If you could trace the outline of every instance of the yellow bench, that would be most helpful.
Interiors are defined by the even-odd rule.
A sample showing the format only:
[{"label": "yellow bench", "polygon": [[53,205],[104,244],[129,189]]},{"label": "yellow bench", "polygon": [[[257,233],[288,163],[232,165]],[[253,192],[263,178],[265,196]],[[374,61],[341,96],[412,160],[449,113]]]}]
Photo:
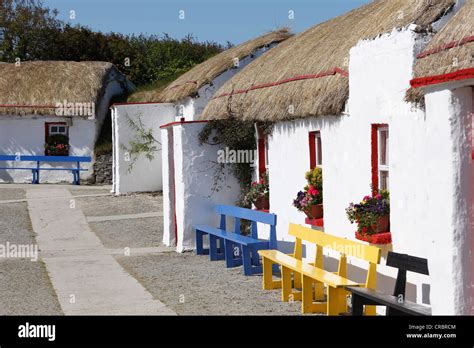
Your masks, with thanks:
[{"label": "yellow bench", "polygon": [[[276,250],[260,250],[259,253],[262,258],[263,266],[263,290],[282,288],[282,301],[297,300],[302,300],[302,313],[322,312],[332,315],[347,312],[347,304],[346,297],[348,293],[345,289],[346,286],[360,286],[375,290],[376,284],[376,266],[380,261],[381,250],[376,247],[337,237],[316,230],[290,223],[289,234],[296,238],[294,254],[288,255]],[[368,269],[365,283],[361,284],[347,279],[347,255],[368,262]],[[340,254],[338,269],[336,273],[324,270],[323,248],[334,250]],[[302,262],[302,240],[316,244],[315,262],[311,263]],[[281,266],[281,280],[273,280],[272,269],[273,263]],[[375,306],[366,306],[366,315],[375,314]],[[324,292],[325,285],[327,290],[327,297]],[[301,288],[301,292],[293,290]]]}]

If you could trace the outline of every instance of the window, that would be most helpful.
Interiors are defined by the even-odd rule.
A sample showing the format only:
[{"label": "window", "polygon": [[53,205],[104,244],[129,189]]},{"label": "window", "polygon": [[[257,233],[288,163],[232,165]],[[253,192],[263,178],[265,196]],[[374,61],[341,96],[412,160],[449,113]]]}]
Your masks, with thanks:
[{"label": "window", "polygon": [[257,129],[257,135],[258,139],[257,140],[258,150],[259,164],[258,162],[259,176],[261,177],[266,173],[268,172],[269,163],[268,148],[268,135],[266,135],[261,127],[257,125],[256,127]]},{"label": "window", "polygon": [[374,189],[389,190],[389,129],[387,125],[379,125],[372,125],[372,184]]},{"label": "window", "polygon": [[322,142],[321,135],[320,131],[316,131],[314,132],[310,132],[309,135],[310,160],[310,169],[313,169],[315,167],[322,167]]},{"label": "window", "polygon": [[389,186],[389,134],[388,127],[382,127],[378,129],[379,160],[379,189],[387,190]]},{"label": "window", "polygon": [[48,135],[58,135],[56,134],[66,135],[68,134],[67,127],[66,125],[58,124],[48,124],[49,129],[48,131]]}]

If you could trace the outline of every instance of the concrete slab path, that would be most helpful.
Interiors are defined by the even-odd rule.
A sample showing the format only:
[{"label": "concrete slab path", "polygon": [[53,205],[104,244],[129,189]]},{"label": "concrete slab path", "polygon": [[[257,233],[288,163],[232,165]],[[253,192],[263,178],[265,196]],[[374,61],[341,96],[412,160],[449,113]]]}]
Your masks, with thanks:
[{"label": "concrete slab path", "polygon": [[37,187],[26,190],[29,212],[33,228],[37,235],[36,239],[39,246],[40,252],[49,274],[64,314],[69,315],[174,315],[173,311],[157,300],[134,278],[124,271],[111,254],[110,250],[105,249],[100,240],[90,229],[86,218],[76,202],[74,197],[67,188],[50,186],[45,188]]}]

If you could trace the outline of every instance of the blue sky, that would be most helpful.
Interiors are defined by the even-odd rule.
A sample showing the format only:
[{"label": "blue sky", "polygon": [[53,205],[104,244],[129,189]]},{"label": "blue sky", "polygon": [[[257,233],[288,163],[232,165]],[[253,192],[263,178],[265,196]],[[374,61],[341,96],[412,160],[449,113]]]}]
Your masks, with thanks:
[{"label": "blue sky", "polygon": [[[371,1],[369,0],[44,0],[45,6],[58,9],[60,18],[74,24],[81,24],[102,32],[119,32],[125,34],[160,34],[167,33],[174,38],[181,38],[188,34],[192,34],[201,41],[215,41],[221,43],[228,41],[237,44],[282,26],[288,26],[295,32],[300,32],[320,22],[351,10]],[[71,10],[75,11],[76,18],[71,21],[69,17]],[[293,11],[295,19],[289,20],[289,11]],[[179,19],[180,11],[184,11],[184,19]]]}]

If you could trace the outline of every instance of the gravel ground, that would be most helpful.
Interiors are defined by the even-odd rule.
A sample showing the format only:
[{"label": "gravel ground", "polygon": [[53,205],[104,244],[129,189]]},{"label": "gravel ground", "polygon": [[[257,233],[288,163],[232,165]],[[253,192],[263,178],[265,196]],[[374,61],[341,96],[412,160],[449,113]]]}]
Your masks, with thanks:
[{"label": "gravel ground", "polygon": [[[5,258],[0,258],[0,315],[60,315],[62,312],[57,298],[44,265],[40,260],[33,262],[29,259]],[[32,230],[26,203],[12,203],[8,204],[0,204],[0,244],[5,245],[7,241],[11,244],[35,244],[34,232]]]},{"label": "gravel ground", "polygon": [[152,217],[148,218],[144,218],[117,220],[100,222],[92,222],[88,224],[100,239],[103,245],[107,248],[123,248],[127,247],[131,248],[150,247],[157,247],[162,245],[163,229],[163,218],[159,217]]},{"label": "gravel ground", "polygon": [[71,188],[69,189],[70,193],[74,196],[83,195],[87,195],[106,194],[111,194],[110,189],[111,188]]},{"label": "gravel ground", "polygon": [[62,311],[44,265],[42,261],[33,262],[28,259],[2,259],[0,262],[0,315],[63,315]]},{"label": "gravel ground", "polygon": [[0,185],[0,201],[5,200],[16,200],[25,199],[26,197],[26,192],[24,189],[12,188],[8,188],[4,186],[6,185]]},{"label": "gravel ground", "polygon": [[102,216],[145,213],[152,212],[162,212],[162,195],[142,194],[133,194],[135,195],[117,196],[82,197],[77,199],[83,211],[86,216]]},{"label": "gravel ground", "polygon": [[262,290],[262,276],[244,276],[241,267],[226,269],[223,261],[210,262],[207,256],[197,256],[192,253],[177,254],[173,252],[142,256],[116,256],[117,261],[132,275],[156,298],[181,315],[300,315],[301,302],[287,303],[281,302],[281,290],[267,291]]}]

